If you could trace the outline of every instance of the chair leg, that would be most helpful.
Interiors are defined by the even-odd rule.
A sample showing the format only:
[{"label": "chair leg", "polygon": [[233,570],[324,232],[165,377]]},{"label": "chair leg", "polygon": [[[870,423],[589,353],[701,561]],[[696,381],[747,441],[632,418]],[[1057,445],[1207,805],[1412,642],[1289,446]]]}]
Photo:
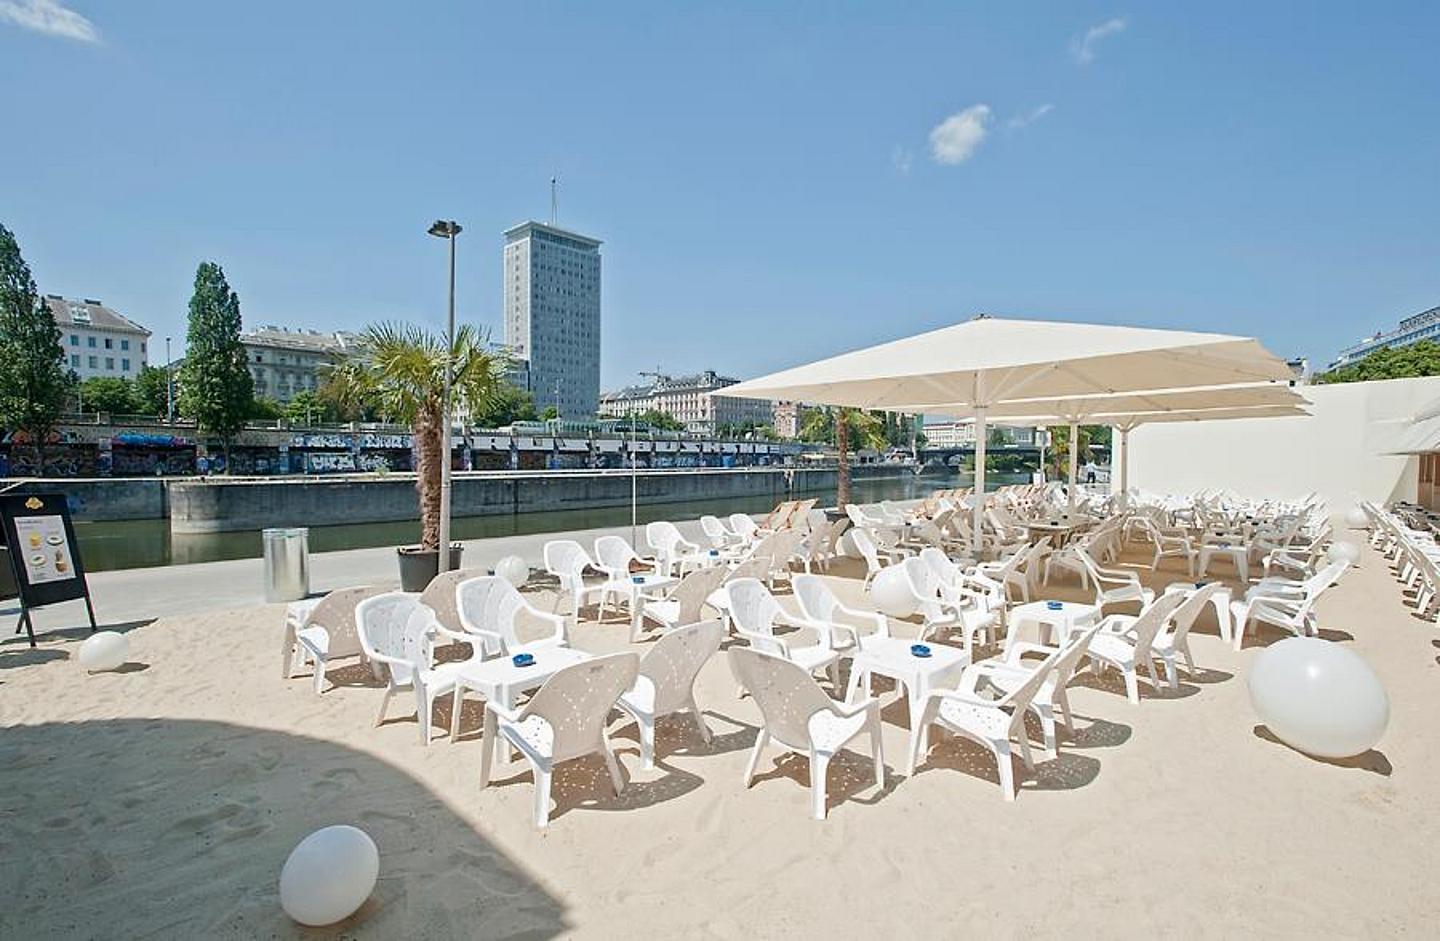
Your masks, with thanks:
[{"label": "chair leg", "polygon": [[882,741],[882,729],[877,712],[872,722],[870,730],[871,748],[877,787],[883,789],[885,785],[885,780]]},{"label": "chair leg", "polygon": [[534,818],[536,826],[542,828],[547,827],[550,810],[552,771],[548,764],[544,766],[536,764],[533,769],[535,785],[535,799]]},{"label": "chair leg", "polygon": [[323,659],[315,657],[314,680],[314,691],[317,695],[323,692],[326,679],[326,665]]},{"label": "chair leg", "polygon": [[1033,770],[1034,766],[1033,757],[1028,739],[1028,733],[1024,726],[1023,719],[1022,720],[1016,738],[1019,744],[1021,757],[1027,769]]},{"label": "chair leg", "polygon": [[389,702],[394,690],[393,686],[388,685],[384,693],[376,719],[375,723],[376,727],[382,725]]},{"label": "chair leg", "polygon": [[810,757],[811,794],[812,800],[812,818],[818,820],[826,819],[826,774],[828,769],[829,755],[812,751]]},{"label": "chair leg", "polygon": [[1053,704],[1041,703],[1035,703],[1036,711],[1041,721],[1046,759],[1053,758],[1058,755],[1058,744],[1057,731]]},{"label": "chair leg", "polygon": [[744,780],[745,786],[749,787],[753,779],[762,751],[768,743],[769,737],[768,731],[762,729],[757,736],[756,742],[746,767]]},{"label": "chair leg", "polygon": [[1171,689],[1179,689],[1178,676],[1175,659],[1176,654],[1172,651],[1163,655],[1163,659],[1166,676],[1167,686]]},{"label": "chair leg", "polygon": [[1011,756],[1010,744],[1008,740],[992,741],[992,746],[997,762],[997,770],[1003,798],[1006,802],[1015,800],[1015,792],[1014,771]]},{"label": "chair leg", "polygon": [[689,707],[690,711],[693,715],[703,741],[708,745],[712,740],[712,733],[701,711],[696,703],[692,700]]},{"label": "chair leg", "polygon": [[642,770],[653,770],[654,764],[655,716],[637,717],[637,723],[640,741]]},{"label": "chair leg", "polygon": [[[607,736],[602,733],[601,750],[607,766],[614,793],[618,797],[624,786],[624,780]],[[653,754],[653,718],[650,723],[652,742],[651,749]],[[641,725],[643,735],[644,724]]]},{"label": "chair leg", "polygon": [[1136,670],[1133,666],[1123,670],[1128,700],[1133,704],[1139,704],[1140,700],[1138,690],[1138,675]]}]

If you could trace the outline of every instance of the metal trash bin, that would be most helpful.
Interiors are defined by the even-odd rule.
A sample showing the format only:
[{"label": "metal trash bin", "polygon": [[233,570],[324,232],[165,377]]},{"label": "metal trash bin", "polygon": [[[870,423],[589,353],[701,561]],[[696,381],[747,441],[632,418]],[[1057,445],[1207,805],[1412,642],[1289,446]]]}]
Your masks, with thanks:
[{"label": "metal trash bin", "polygon": [[308,546],[308,528],[296,528],[267,528],[262,531],[264,567],[264,592],[266,603],[297,601],[309,595]]}]

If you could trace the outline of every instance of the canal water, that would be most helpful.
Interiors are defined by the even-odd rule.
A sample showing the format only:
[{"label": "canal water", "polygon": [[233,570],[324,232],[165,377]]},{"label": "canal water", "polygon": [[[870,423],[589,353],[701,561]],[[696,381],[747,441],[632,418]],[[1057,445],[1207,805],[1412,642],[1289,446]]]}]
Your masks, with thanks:
[{"label": "canal water", "polygon": [[[112,522],[75,522],[75,528],[86,568],[90,572],[259,557],[263,552],[259,530],[196,535],[172,535],[168,519]],[[627,525],[631,516],[627,506],[461,518],[453,520],[454,539],[466,540]],[[309,551],[319,552],[409,544],[419,541],[419,520],[310,528]],[[944,476],[904,476],[890,479],[858,480],[851,485],[855,502],[920,498],[934,490],[970,486],[974,481],[968,472]],[[695,519],[703,514],[762,513],[774,508],[770,497],[639,505],[638,521]],[[987,475],[987,489],[1030,480],[1029,474],[992,474]],[[834,501],[834,489],[796,495],[818,498],[823,506]]]}]

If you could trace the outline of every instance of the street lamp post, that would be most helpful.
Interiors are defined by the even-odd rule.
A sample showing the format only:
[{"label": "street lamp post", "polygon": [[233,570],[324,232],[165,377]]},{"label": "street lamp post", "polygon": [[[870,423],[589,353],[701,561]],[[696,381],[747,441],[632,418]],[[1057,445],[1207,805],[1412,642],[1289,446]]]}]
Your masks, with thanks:
[{"label": "street lamp post", "polygon": [[455,238],[463,229],[456,221],[436,220],[428,230],[428,234],[449,240],[449,274],[445,366],[442,401],[443,416],[441,434],[441,503],[440,508],[438,572],[443,573],[450,569],[451,502],[451,444],[453,356],[455,331]]},{"label": "street lamp post", "polygon": [[170,424],[174,424],[174,386],[172,372],[171,345],[171,337],[165,337],[166,351],[167,398],[167,419]]}]

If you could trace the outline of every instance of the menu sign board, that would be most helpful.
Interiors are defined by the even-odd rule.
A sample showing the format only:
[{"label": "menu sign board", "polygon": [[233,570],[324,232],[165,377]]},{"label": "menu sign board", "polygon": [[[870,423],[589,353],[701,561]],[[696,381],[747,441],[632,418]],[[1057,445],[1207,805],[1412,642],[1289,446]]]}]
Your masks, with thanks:
[{"label": "menu sign board", "polygon": [[22,608],[21,624],[29,633],[32,647],[35,639],[28,609],[73,600],[85,600],[92,630],[96,627],[82,560],[79,555],[66,496],[60,493],[16,494],[0,494],[0,522]]}]

